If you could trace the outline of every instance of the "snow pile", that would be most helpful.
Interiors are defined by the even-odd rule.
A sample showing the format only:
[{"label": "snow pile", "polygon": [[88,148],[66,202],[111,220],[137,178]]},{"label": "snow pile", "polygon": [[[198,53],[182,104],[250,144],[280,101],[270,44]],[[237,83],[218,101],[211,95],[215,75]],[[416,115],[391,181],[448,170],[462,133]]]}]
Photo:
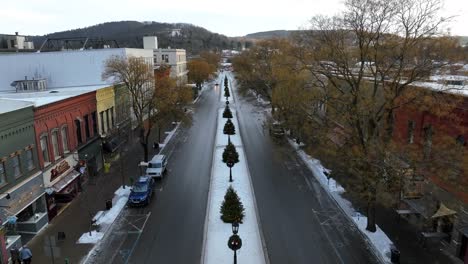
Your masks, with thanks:
[{"label": "snow pile", "polygon": [[104,234],[109,228],[115,220],[125,206],[127,202],[128,198],[130,194],[130,187],[126,185],[125,189],[121,187],[115,191],[114,196],[112,201],[113,205],[111,209],[107,211],[101,211],[97,212],[94,218],[95,223],[94,225],[99,227],[99,231],[92,231],[91,237],[88,232],[83,234],[80,238],[77,243],[96,243],[102,239]]},{"label": "snow pile", "polygon": [[82,234],[77,243],[80,244],[94,244],[101,240],[103,237],[104,233],[95,231],[91,231],[91,236],[89,232]]},{"label": "snow pile", "polygon": [[[220,219],[220,207],[227,189],[230,185],[236,190],[245,208],[245,216],[242,224],[240,224],[239,233],[243,244],[241,249],[237,252],[237,256],[239,263],[252,264],[260,264],[265,263],[265,254],[263,249],[260,231],[258,224],[255,201],[249,173],[239,131],[239,127],[234,105],[230,104],[233,115],[232,121],[236,128],[236,134],[231,137],[231,142],[236,145],[236,149],[239,154],[239,162],[232,169],[233,182],[229,183],[229,169],[222,161],[222,154],[228,141],[228,136],[223,134],[223,128],[227,119],[222,118],[224,107],[218,109],[218,128],[216,134],[215,146],[209,193],[206,219],[205,220],[205,232],[202,256],[202,263],[211,264],[225,263],[233,258],[233,251],[227,247],[227,242],[232,233],[232,229],[231,224],[225,223]],[[224,83],[224,75],[220,79],[220,83]],[[221,101],[225,101],[225,97],[221,97]]]},{"label": "snow pile", "polygon": [[316,179],[337,203],[350,219],[352,219],[362,234],[366,236],[382,260],[387,263],[390,263],[389,253],[392,242],[384,232],[377,226],[377,230],[373,233],[366,230],[367,221],[367,217],[363,216],[353,208],[353,204],[340,195],[345,192],[345,189],[341,186],[332,178],[327,178],[326,174],[329,175],[330,171],[322,166],[319,160],[312,158],[302,150],[299,147],[293,140],[288,139],[289,143],[294,147],[301,158],[306,164],[312,172],[313,175]]}]

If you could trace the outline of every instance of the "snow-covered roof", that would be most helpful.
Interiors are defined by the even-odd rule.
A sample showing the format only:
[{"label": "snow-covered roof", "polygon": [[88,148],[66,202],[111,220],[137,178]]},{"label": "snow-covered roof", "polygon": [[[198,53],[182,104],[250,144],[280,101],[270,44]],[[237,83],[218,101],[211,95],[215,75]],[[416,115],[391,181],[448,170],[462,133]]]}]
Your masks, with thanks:
[{"label": "snow-covered roof", "polygon": [[462,85],[449,85],[440,83],[432,82],[415,82],[411,84],[414,86],[432,89],[433,90],[438,91],[455,94],[458,95],[468,96],[468,84]]},{"label": "snow-covered roof", "polygon": [[468,76],[456,75],[432,75],[434,76],[430,76],[430,80],[433,81],[439,81],[448,80],[453,81],[451,80],[460,81],[466,81],[468,80]]},{"label": "snow-covered roof", "polygon": [[45,91],[39,92],[25,92],[21,93],[11,92],[0,92],[0,99],[4,99],[15,100],[19,102],[27,102],[37,107],[53,103],[84,94],[104,88],[111,86],[109,85],[94,85],[92,86],[76,86],[72,87],[56,88]]},{"label": "snow-covered roof", "polygon": [[17,110],[24,108],[29,107],[33,105],[31,102],[24,101],[20,101],[7,99],[0,98],[0,114],[1,114]]}]

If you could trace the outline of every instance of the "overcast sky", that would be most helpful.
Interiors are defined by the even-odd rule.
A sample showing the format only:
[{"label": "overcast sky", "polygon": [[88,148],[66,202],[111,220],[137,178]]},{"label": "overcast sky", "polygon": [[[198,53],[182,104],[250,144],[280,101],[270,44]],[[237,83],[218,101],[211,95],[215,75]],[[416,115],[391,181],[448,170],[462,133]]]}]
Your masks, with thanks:
[{"label": "overcast sky", "polygon": [[[57,0],[34,0],[8,1],[1,2],[0,15],[2,21],[0,25],[0,33],[13,34],[17,31],[24,35],[37,35],[90,26],[105,22],[126,20],[151,21],[172,23],[181,22],[194,24],[205,28],[211,31],[229,36],[241,36],[255,32],[282,29],[298,29],[306,26],[310,17],[317,14],[331,15],[342,9],[342,0],[238,0],[234,1],[208,0],[176,0],[172,1],[150,0],[81,0],[77,1]],[[456,15],[455,21],[450,24],[451,34],[468,36],[468,0],[445,0],[445,9],[442,14],[446,16],[451,15]]]}]

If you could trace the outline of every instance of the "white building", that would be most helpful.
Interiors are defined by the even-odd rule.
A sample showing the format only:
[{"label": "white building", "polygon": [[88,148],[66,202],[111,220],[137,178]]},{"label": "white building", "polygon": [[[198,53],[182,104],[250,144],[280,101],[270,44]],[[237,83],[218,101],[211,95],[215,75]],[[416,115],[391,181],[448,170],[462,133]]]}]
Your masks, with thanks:
[{"label": "white building", "polygon": [[26,50],[30,50],[34,49],[34,45],[32,41],[27,41],[27,40],[26,36],[20,35],[16,31],[15,34],[16,35],[0,34],[0,51],[9,51]]},{"label": "white building", "polygon": [[171,67],[170,77],[177,79],[179,84],[183,84],[187,83],[187,76],[188,72],[187,68],[186,51],[183,49],[162,49],[158,48],[157,38],[154,36],[145,36],[143,40],[144,45],[144,49],[153,49],[154,65],[155,69],[163,65],[167,65]]},{"label": "white building", "polygon": [[120,48],[114,49],[78,50],[70,51],[65,51],[34,53],[10,53],[0,54],[0,92],[12,91],[17,89],[12,85],[14,81],[29,79],[46,79],[48,89],[92,85],[98,85],[111,84],[113,80],[103,80],[101,76],[104,69],[106,60],[114,56],[131,57],[141,57],[154,67],[152,50]]}]

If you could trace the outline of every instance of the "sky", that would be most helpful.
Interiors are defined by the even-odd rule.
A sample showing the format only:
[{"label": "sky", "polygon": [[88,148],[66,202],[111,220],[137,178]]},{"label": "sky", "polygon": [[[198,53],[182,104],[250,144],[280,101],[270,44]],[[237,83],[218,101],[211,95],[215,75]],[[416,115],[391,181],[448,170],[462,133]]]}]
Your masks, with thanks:
[{"label": "sky", "polygon": [[[18,32],[23,35],[39,35],[90,26],[106,22],[128,20],[165,22],[170,23],[189,23],[203,27],[213,32],[223,34],[231,37],[244,35],[257,32],[282,29],[291,30],[307,27],[308,21],[311,17],[318,14],[327,15],[333,15],[343,8],[343,0],[241,0],[231,1],[209,0],[180,0],[172,1],[150,0],[82,0],[78,1],[56,0],[32,0],[12,1],[2,0],[0,11],[0,16],[3,20],[0,24],[0,33],[7,34]],[[445,0],[445,6],[441,13],[444,16],[456,16],[449,26],[451,34],[468,36],[468,0]]]}]

